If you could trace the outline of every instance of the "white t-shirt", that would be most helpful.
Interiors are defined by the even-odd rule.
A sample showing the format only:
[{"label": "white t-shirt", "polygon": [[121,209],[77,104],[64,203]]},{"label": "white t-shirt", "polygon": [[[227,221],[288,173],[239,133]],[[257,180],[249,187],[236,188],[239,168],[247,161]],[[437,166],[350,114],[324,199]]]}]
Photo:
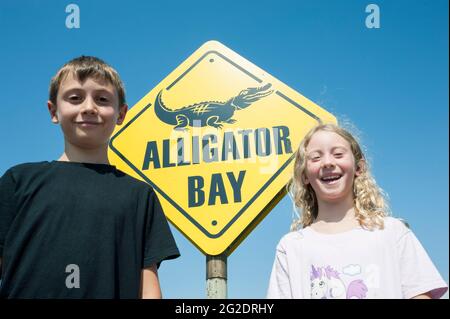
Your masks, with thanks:
[{"label": "white t-shirt", "polygon": [[385,229],[370,231],[359,227],[346,232],[335,234],[324,234],[314,231],[310,226],[298,231],[289,233],[281,239],[277,247],[275,260],[271,275],[267,298],[289,298],[310,299],[391,298],[399,299],[404,298],[410,298],[423,293],[430,292],[434,298],[439,298],[446,292],[448,288],[424,249],[413,233],[400,220],[390,217],[385,217]]}]

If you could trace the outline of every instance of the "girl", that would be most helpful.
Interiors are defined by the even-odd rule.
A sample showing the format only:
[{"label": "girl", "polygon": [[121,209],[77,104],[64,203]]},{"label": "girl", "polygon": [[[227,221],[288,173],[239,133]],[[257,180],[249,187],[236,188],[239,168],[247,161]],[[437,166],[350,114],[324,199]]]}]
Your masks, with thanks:
[{"label": "girl", "polygon": [[312,129],[305,137],[297,150],[293,176],[289,190],[294,200],[295,206],[302,211],[301,217],[292,224],[292,230],[303,228],[285,235],[278,244],[267,296],[269,298],[311,298],[315,299],[386,298],[440,298],[447,290],[447,286],[412,231],[399,220],[388,216],[388,209],[380,189],[371,176],[365,157],[358,143],[350,133],[333,124],[322,124]]}]

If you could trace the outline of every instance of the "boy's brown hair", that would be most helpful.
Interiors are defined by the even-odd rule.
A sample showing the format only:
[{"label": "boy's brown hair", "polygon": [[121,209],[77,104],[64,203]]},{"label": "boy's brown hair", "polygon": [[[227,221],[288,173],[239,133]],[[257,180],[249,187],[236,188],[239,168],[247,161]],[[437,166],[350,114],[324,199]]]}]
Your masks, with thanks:
[{"label": "boy's brown hair", "polygon": [[58,91],[61,84],[68,74],[74,74],[80,82],[84,82],[86,79],[90,78],[111,83],[115,88],[118,94],[119,102],[119,107],[126,103],[124,86],[116,70],[97,57],[89,56],[80,56],[66,63],[54,76],[51,81],[49,91],[49,99],[55,106],[56,103]]}]

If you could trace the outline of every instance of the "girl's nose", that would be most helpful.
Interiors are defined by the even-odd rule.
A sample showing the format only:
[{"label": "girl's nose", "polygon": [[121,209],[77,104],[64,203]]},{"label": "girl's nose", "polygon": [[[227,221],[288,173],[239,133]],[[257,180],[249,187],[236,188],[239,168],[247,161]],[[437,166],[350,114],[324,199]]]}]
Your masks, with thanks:
[{"label": "girl's nose", "polygon": [[333,157],[325,155],[323,158],[321,165],[324,168],[331,168],[335,166],[335,162]]}]

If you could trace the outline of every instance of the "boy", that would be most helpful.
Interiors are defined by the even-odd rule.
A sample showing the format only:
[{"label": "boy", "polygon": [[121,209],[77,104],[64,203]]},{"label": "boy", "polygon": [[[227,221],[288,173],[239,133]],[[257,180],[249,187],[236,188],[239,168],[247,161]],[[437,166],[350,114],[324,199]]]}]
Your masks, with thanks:
[{"label": "boy", "polygon": [[22,164],[8,169],[0,180],[0,264],[2,268],[0,298],[161,298],[157,269],[162,260],[179,257],[178,250],[156,195],[148,185],[125,174],[109,164],[107,156],[108,142],[116,124],[120,125],[124,120],[127,110],[123,85],[116,71],[98,58],[82,56],[69,62],[60,69],[51,81],[48,107],[52,122],[60,125],[63,131],[65,147],[62,155],[57,161]]}]

